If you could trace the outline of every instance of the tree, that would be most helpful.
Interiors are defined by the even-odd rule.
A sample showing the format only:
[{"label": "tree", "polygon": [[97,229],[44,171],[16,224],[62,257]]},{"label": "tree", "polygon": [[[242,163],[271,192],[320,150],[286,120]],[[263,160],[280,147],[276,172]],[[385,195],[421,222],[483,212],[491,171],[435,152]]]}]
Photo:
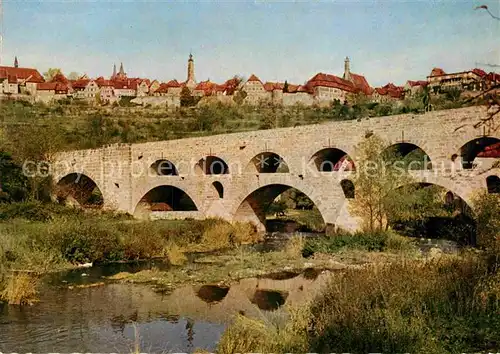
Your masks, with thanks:
[{"label": "tree", "polygon": [[398,205],[393,198],[397,198],[394,192],[398,187],[410,183],[411,179],[407,171],[402,167],[397,157],[385,152],[388,145],[376,135],[372,135],[357,146],[357,155],[359,159],[358,165],[356,170],[357,174],[354,181],[356,197],[351,204],[353,214],[362,218],[365,223],[366,228],[371,231],[382,230],[387,228],[391,220],[396,212],[395,207]]},{"label": "tree", "polygon": [[288,93],[289,91],[289,86],[287,81],[285,79],[285,82],[283,88],[283,93]]},{"label": "tree", "polygon": [[192,95],[190,89],[186,86],[184,86],[181,91],[180,96],[180,101],[181,107],[189,107],[194,106],[198,103],[199,99],[198,99]]},{"label": "tree", "polygon": [[80,78],[81,76],[81,74],[77,72],[70,72],[68,76],[66,77],[70,80],[76,80]]},{"label": "tree", "polygon": [[451,89],[447,90],[445,95],[447,99],[453,102],[457,102],[460,98],[461,94],[461,90],[457,88],[449,88]]},{"label": "tree", "polygon": [[423,90],[422,99],[422,101],[424,105],[424,111],[427,112],[431,111],[432,110],[431,101],[431,94],[430,90],[428,86],[425,86]]},{"label": "tree", "polygon": [[61,73],[61,69],[59,68],[50,68],[47,70],[48,71],[43,73],[44,79],[47,81],[51,81],[55,75]]},{"label": "tree", "polygon": [[246,91],[242,90],[238,90],[233,96],[233,100],[239,105],[243,104],[244,101],[247,96],[247,95]]}]

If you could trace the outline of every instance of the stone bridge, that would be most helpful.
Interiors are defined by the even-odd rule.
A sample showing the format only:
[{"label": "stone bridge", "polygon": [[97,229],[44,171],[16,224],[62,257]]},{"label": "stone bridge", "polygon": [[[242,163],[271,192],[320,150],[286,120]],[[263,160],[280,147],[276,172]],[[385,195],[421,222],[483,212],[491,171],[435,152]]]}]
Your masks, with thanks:
[{"label": "stone bridge", "polygon": [[362,119],[354,121],[329,122],[312,125],[137,144],[116,144],[97,149],[66,152],[57,155],[52,170],[52,176],[59,186],[59,195],[70,195],[82,204],[91,203],[96,186],[101,193],[103,207],[136,215],[148,215],[153,218],[194,218],[219,217],[232,221],[251,221],[263,228],[266,207],[283,191],[294,188],[304,193],[314,202],[326,224],[349,229],[357,228],[357,221],[349,215],[349,202],[353,195],[345,187],[354,176],[353,168],[359,163],[355,146],[374,133],[384,139],[404,155],[417,148],[422,149],[432,162],[432,168],[413,172],[416,182],[440,185],[469,204],[474,194],[482,190],[498,192],[499,178],[498,155],[488,157],[488,147],[500,143],[500,131],[490,132],[483,127],[476,129],[475,124],[487,114],[485,107],[470,107],[460,109]]}]

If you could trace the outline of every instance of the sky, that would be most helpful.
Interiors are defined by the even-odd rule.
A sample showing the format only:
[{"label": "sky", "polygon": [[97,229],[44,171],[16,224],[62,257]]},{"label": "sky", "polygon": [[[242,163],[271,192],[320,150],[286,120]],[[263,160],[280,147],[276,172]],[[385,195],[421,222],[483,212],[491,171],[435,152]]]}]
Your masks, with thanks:
[{"label": "sky", "polygon": [[[74,71],[94,77],[111,75],[113,64],[122,62],[129,77],[144,77],[166,81],[174,78],[186,80],[188,55],[192,51],[195,61],[196,81],[207,80],[222,82],[236,74],[247,78],[254,72],[262,81],[278,81],[301,84],[320,71],[342,76],[345,56],[350,56],[352,72],[365,75],[372,87],[390,83],[403,84],[408,80],[425,79],[433,67],[441,67],[447,72],[468,70],[480,63],[500,64],[500,21],[492,19],[485,10],[473,10],[476,6],[486,4],[495,15],[500,15],[500,1],[493,0],[401,1],[279,1],[99,1],[41,1],[3,0],[3,65],[12,65],[16,54],[21,67],[36,67],[41,73],[52,67],[61,68],[65,74]],[[500,68],[482,67],[487,71],[500,71]]]}]

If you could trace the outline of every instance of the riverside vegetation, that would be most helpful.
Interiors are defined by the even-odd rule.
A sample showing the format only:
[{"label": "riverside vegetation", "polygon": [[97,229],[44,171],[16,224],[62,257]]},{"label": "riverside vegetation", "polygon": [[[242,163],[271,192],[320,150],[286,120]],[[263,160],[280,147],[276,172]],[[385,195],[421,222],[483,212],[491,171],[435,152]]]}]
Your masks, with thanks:
[{"label": "riverside vegetation", "polygon": [[[263,237],[249,224],[231,224],[221,220],[138,221],[126,215],[67,207],[50,202],[51,181],[47,179],[28,179],[22,176],[20,164],[24,159],[43,160],[58,150],[95,147],[114,142],[134,142],[269,127],[262,124],[261,118],[247,120],[250,115],[263,117],[266,109],[256,110],[242,107],[156,112],[176,118],[147,117],[153,110],[138,111],[120,108],[106,114],[107,108],[77,107],[73,105],[34,106],[11,102],[0,107],[3,122],[0,145],[0,299],[13,304],[30,304],[36,301],[39,281],[43,274],[73,267],[77,264],[124,261],[163,257],[174,266],[166,272],[154,269],[133,273],[119,273],[110,280],[153,284],[161,291],[168,291],[183,283],[219,283],[285,269],[301,269],[309,267],[338,269],[320,295],[305,306],[289,309],[290,317],[286,322],[264,322],[239,316],[223,335],[218,348],[219,353],[250,352],[343,351],[356,352],[377,351],[422,352],[489,351],[500,350],[500,277],[498,272],[500,255],[500,202],[498,194],[478,194],[471,217],[475,222],[448,230],[447,237],[474,248],[467,248],[455,255],[438,254],[422,255],[408,236],[421,236],[427,222],[435,216],[455,220],[463,214],[455,207],[443,204],[442,190],[413,185],[409,175],[399,176],[391,172],[390,162],[399,157],[382,155],[386,143],[374,136],[359,148],[361,157],[369,161],[384,158],[389,169],[372,179],[359,172],[355,181],[356,193],[351,211],[364,221],[364,230],[354,234],[341,231],[330,235],[307,239],[292,237],[282,249],[263,253],[242,245],[262,241]],[[286,209],[287,216],[310,230],[322,231],[321,217],[303,196],[288,192],[282,199],[271,204],[269,214]],[[290,114],[295,118],[285,125],[306,124],[332,118],[333,107],[322,117],[320,108],[301,108],[300,114],[294,115],[293,110],[276,110],[278,126],[282,115]],[[200,117],[212,117],[217,110],[239,120],[238,129],[222,117],[214,129],[197,121]],[[187,259],[192,252],[206,252],[193,263]],[[396,188],[404,183],[410,187]],[[247,112],[238,117],[237,111]]]}]

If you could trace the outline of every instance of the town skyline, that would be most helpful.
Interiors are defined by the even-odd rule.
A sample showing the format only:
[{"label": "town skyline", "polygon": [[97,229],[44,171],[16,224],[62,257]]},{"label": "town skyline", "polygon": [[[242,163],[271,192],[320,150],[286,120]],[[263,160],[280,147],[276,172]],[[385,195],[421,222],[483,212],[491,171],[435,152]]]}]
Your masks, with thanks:
[{"label": "town skyline", "polygon": [[[42,72],[51,67],[57,67],[67,74],[73,71],[94,77],[111,75],[113,64],[123,63],[129,76],[154,78],[163,81],[173,79],[184,80],[186,76],[186,61],[190,52],[196,57],[196,81],[223,82],[236,74],[248,78],[252,73],[267,81],[286,81],[301,84],[318,72],[341,75],[345,56],[351,57],[352,71],[363,74],[374,87],[390,82],[401,84],[410,79],[424,79],[433,67],[440,67],[449,72],[469,69],[478,66],[476,62],[500,64],[500,52],[496,39],[500,33],[500,23],[489,19],[487,14],[473,10],[476,5],[487,3],[492,12],[499,13],[498,2],[480,1],[452,3],[437,2],[401,3],[311,3],[303,4],[253,3],[236,4],[192,3],[187,4],[137,3],[28,3],[7,1],[4,5],[4,50],[2,65],[12,65],[16,55],[22,67],[35,67]],[[32,23],[29,27],[19,26],[21,18]],[[38,31],[41,26],[47,31]],[[243,15],[235,19],[236,14]]]}]

